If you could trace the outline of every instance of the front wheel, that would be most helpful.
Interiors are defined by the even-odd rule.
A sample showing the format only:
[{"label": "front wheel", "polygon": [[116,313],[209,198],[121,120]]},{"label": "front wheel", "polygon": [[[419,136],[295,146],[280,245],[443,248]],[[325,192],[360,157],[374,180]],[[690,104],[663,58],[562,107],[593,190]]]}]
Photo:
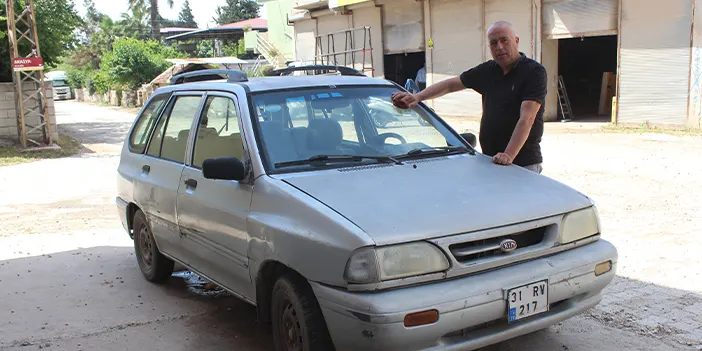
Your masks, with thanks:
[{"label": "front wheel", "polygon": [[174,262],[161,254],[156,244],[150,227],[147,222],[145,214],[139,209],[134,217],[133,223],[135,252],[140,269],[145,278],[149,281],[159,283],[167,281],[173,272],[174,268]]},{"label": "front wheel", "polygon": [[323,315],[316,299],[311,289],[302,278],[291,275],[285,275],[277,280],[272,295],[271,313],[274,343],[277,351],[321,351],[334,350]]}]

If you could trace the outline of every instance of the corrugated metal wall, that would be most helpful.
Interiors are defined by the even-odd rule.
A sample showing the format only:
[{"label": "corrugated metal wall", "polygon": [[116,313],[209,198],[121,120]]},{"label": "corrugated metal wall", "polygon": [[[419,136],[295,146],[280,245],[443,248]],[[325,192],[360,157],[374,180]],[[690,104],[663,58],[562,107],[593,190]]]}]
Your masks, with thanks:
[{"label": "corrugated metal wall", "polygon": [[[433,54],[433,83],[457,76],[463,72],[487,60],[492,59],[486,39],[487,30],[491,24],[499,20],[507,20],[515,25],[520,40],[519,49],[531,58],[540,59],[540,54],[536,48],[538,32],[535,17],[532,13],[534,8],[531,0],[429,0],[431,16],[431,36],[434,42]],[[441,97],[434,101],[434,108],[439,114],[473,117],[482,116],[482,97],[471,89]]]},{"label": "corrugated metal wall", "polygon": [[[345,33],[337,33],[332,36],[333,40],[326,34],[328,34],[351,28],[351,15],[337,14],[331,14],[317,17],[317,33],[321,36],[322,53],[336,53],[344,50],[345,42]],[[344,63],[344,54],[340,54],[324,58],[326,64],[327,62],[327,58],[329,63],[333,64],[335,58],[337,63],[343,65]]]},{"label": "corrugated metal wall", "polygon": [[383,7],[383,41],[385,46],[384,53],[389,54],[424,51],[425,46],[423,20],[423,6],[421,1],[407,0],[389,0],[376,2]]},{"label": "corrugated metal wall", "polygon": [[689,98],[689,104],[687,126],[695,128],[702,128],[702,0],[695,0],[696,3],[694,15],[694,25],[692,49],[691,68]]},{"label": "corrugated metal wall", "polygon": [[[431,24],[431,30],[434,46],[432,54],[433,60],[433,83],[457,76],[472,67],[483,62],[483,54],[481,49],[486,45],[483,39],[482,16],[482,0],[430,0]],[[461,92],[450,94],[434,100],[434,109],[440,114],[480,117],[482,113],[482,107],[481,96],[472,90],[466,90]]]},{"label": "corrugated metal wall", "polygon": [[543,33],[549,38],[565,38],[583,35],[589,35],[593,33],[608,34],[616,34],[618,23],[618,0],[543,0]]},{"label": "corrugated metal wall", "polygon": [[295,22],[294,27],[295,55],[295,60],[306,61],[314,60],[315,52],[316,19],[308,19]]},{"label": "corrugated metal wall", "polygon": [[690,64],[690,40],[692,20],[692,0],[622,0],[622,10],[618,112],[618,122],[639,124],[644,122],[666,125],[684,125],[687,119]]},{"label": "corrugated metal wall", "polygon": [[[372,54],[373,62],[373,66],[375,70],[375,77],[380,77],[384,76],[383,58],[383,39],[381,15],[381,11],[379,7],[373,6],[368,7],[358,8],[352,10],[352,14],[353,28],[368,26],[370,27],[370,39],[366,38],[365,41],[371,44],[373,49]],[[362,48],[364,40],[364,31],[356,31],[354,34],[354,48]],[[357,68],[361,70],[362,56],[354,59]],[[366,53],[366,67],[370,66],[371,53]],[[370,72],[364,72],[370,76]]]},{"label": "corrugated metal wall", "polygon": [[[535,50],[535,37],[532,24],[534,20],[532,16],[532,1],[526,0],[485,0],[485,23],[486,27],[484,35],[487,35],[487,31],[492,23],[497,21],[504,20],[511,22],[517,28],[517,36],[520,38],[519,49],[531,58],[537,58]],[[487,43],[484,47],[487,59],[491,59],[491,55]]]}]

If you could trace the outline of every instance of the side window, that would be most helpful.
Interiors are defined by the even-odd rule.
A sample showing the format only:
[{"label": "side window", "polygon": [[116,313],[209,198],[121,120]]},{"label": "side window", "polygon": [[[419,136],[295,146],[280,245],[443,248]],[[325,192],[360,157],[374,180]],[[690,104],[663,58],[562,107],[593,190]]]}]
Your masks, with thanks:
[{"label": "side window", "polygon": [[176,162],[184,163],[188,136],[200,102],[201,96],[180,96],[176,98],[168,118],[162,118],[158,125],[151,142],[148,153],[150,155],[159,157]]},{"label": "side window", "polygon": [[143,153],[145,149],[150,136],[150,132],[156,122],[161,110],[168,98],[168,95],[164,94],[155,97],[150,101],[137,121],[134,129],[129,141],[130,150],[135,153]]},{"label": "side window", "polygon": [[303,97],[297,97],[293,98],[287,98],[286,103],[291,120],[294,127],[307,127],[309,123],[309,115],[307,103]]},{"label": "side window", "polygon": [[227,97],[212,96],[207,99],[198,127],[194,148],[193,163],[193,167],[197,168],[201,168],[204,160],[211,158],[224,157],[235,157],[243,161],[243,140],[239,126],[239,119],[236,105],[233,100]]}]

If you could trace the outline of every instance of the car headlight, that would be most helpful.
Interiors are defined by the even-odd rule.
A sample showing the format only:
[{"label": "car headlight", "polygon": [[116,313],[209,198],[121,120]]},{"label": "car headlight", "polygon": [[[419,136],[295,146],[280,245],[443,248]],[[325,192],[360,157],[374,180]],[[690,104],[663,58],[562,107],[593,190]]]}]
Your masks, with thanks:
[{"label": "car headlight", "polygon": [[568,243],[594,235],[600,233],[600,223],[598,214],[595,206],[592,206],[585,209],[576,211],[566,214],[563,220],[560,241],[563,244]]},{"label": "car headlight", "polygon": [[370,283],[438,272],[448,269],[450,264],[447,258],[441,250],[432,244],[424,242],[418,242],[382,247],[368,247],[357,250],[349,258],[344,276],[349,283]]}]

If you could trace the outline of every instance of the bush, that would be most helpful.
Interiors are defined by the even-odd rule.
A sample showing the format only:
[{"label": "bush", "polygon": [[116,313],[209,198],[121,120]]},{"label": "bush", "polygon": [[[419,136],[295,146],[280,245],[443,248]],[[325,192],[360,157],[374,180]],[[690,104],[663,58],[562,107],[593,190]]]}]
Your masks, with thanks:
[{"label": "bush", "polygon": [[103,70],[99,70],[92,72],[89,78],[88,89],[90,95],[99,94],[106,94],[112,87],[109,75]]},{"label": "bush", "polygon": [[172,48],[162,46],[156,41],[145,41],[132,38],[125,38],[115,41],[112,52],[105,55],[102,60],[101,68],[114,83],[114,87],[136,90],[142,85],[151,81],[171,65],[166,59],[178,57],[182,55]]}]

